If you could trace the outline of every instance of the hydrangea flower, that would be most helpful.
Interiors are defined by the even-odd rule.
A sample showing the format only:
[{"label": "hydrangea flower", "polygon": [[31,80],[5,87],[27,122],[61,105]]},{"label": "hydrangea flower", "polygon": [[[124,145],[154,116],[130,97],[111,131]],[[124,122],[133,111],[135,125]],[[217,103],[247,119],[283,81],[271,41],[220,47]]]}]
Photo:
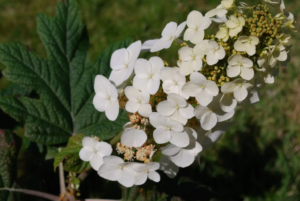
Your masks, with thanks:
[{"label": "hydrangea flower", "polygon": [[213,65],[217,63],[217,62],[225,57],[225,51],[223,47],[219,45],[218,44],[216,41],[210,40],[206,40],[202,43],[200,44],[205,51],[207,64],[209,65]]},{"label": "hydrangea flower", "polygon": [[151,57],[148,61],[144,59],[139,59],[136,61],[135,68],[135,73],[136,75],[133,80],[133,86],[138,89],[139,89],[144,92],[146,92],[150,94],[155,94],[158,90],[160,83],[160,71],[164,66],[164,64],[161,58],[157,57]]},{"label": "hydrangea flower", "polygon": [[146,141],[147,140],[147,136],[144,130],[142,130],[135,126],[130,122],[129,122],[125,124],[123,128],[124,130],[121,137],[121,143],[128,147],[139,147],[143,145]]},{"label": "hydrangea flower", "polygon": [[219,30],[216,34],[216,36],[219,40],[220,38],[223,42],[227,42],[227,41],[229,38],[229,30],[226,26],[222,25],[219,26]]},{"label": "hydrangea flower", "polygon": [[243,57],[240,55],[232,55],[232,56],[228,58],[227,75],[229,77],[235,77],[239,75],[244,79],[247,80],[251,80],[254,76],[254,71],[252,67],[253,67],[253,61],[248,58],[244,57]]},{"label": "hydrangea flower", "polygon": [[203,106],[205,106],[209,104],[213,99],[213,97],[218,95],[219,91],[219,90],[215,82],[206,79],[206,77],[200,73],[196,72],[193,72],[190,76],[190,82],[187,83],[183,86],[182,91],[186,94],[192,97],[196,97],[196,100]]},{"label": "hydrangea flower", "polygon": [[111,155],[112,151],[112,149],[111,145],[105,142],[100,142],[95,139],[91,137],[84,137],[82,140],[82,144],[83,148],[80,150],[79,155],[80,159],[84,161],[89,161],[93,169],[98,170],[103,163],[103,157]]},{"label": "hydrangea flower", "polygon": [[102,166],[99,168],[98,172],[99,176],[111,181],[117,181],[124,186],[128,188],[129,187],[133,186],[135,182],[135,178],[137,173],[134,170],[135,166],[139,166],[141,164],[137,163],[129,162],[124,162],[122,158],[115,156],[107,156],[103,158],[104,162]]},{"label": "hydrangea flower", "polygon": [[179,170],[179,167],[174,164],[171,160],[170,157],[166,156],[167,155],[162,155],[159,162],[160,164],[160,170],[161,170],[170,178],[174,178],[177,174]]},{"label": "hydrangea flower", "polygon": [[247,96],[248,94],[248,90],[246,90],[254,85],[251,84],[246,82],[245,80],[241,79],[237,79],[231,82],[226,83],[221,87],[221,91],[225,94],[228,94],[233,93],[234,97],[239,101],[243,101]]},{"label": "hydrangea flower", "polygon": [[125,94],[128,99],[129,99],[126,104],[125,106],[126,110],[132,113],[138,112],[141,115],[148,118],[152,111],[151,105],[149,103],[150,95],[146,92],[141,91],[131,86],[129,86],[125,88]]},{"label": "hydrangea flower", "polygon": [[219,103],[221,97],[219,96],[214,98],[214,99],[211,103],[206,106],[204,106],[198,105],[195,109],[194,113],[195,113],[196,118],[200,120],[201,127],[205,130],[209,130],[213,128],[217,123],[218,122],[222,122],[229,119],[233,116],[235,111],[233,109],[232,111],[227,113],[222,110]]},{"label": "hydrangea flower", "polygon": [[171,118],[171,119],[179,122],[183,124],[184,125],[186,124],[188,119],[192,118],[194,115],[194,108],[189,104],[188,104],[184,98],[176,94],[170,94],[167,96],[167,100],[165,101],[160,102],[157,106],[157,112],[165,116],[167,116]]},{"label": "hydrangea flower", "polygon": [[153,136],[156,143],[160,144],[169,142],[175,145],[180,147],[184,147],[188,145],[189,143],[189,138],[187,133],[185,132],[182,124],[176,121],[172,120],[171,119],[160,114],[155,112],[153,112],[149,117],[151,125],[156,128],[153,132]]},{"label": "hydrangea flower", "polygon": [[195,44],[196,44],[203,40],[204,36],[204,30],[208,28],[209,27],[211,23],[211,19],[208,17],[203,16],[199,11],[191,11],[188,16],[187,19],[187,23],[188,29],[185,31],[184,36],[184,40],[188,41],[188,40]]},{"label": "hydrangea flower", "polygon": [[124,81],[128,79],[131,75],[132,74],[135,62],[137,59],[141,50],[141,41],[137,41],[133,43],[127,48],[128,49],[124,48],[117,50],[112,54],[110,64],[112,71],[110,75],[109,80],[113,81],[117,87],[119,85]]},{"label": "hydrangea flower", "polygon": [[234,110],[237,105],[237,101],[234,96],[233,93],[229,93],[227,94],[223,94],[220,100],[220,105],[221,109],[225,112],[229,112],[233,110]]},{"label": "hydrangea flower", "polygon": [[251,56],[255,54],[256,52],[256,44],[257,46],[259,42],[259,38],[255,36],[240,36],[236,42],[234,43],[234,47],[236,51],[246,51],[249,56]]},{"label": "hydrangea flower", "polygon": [[197,134],[193,129],[189,128],[185,128],[185,130],[188,134],[190,139],[189,141],[190,141],[189,145],[183,148],[184,147],[178,147],[172,144],[167,145],[167,146],[162,149],[162,154],[165,155],[169,156],[172,162],[176,165],[183,168],[186,167],[190,166],[194,161],[196,156],[202,151],[202,146],[196,141],[197,137]]},{"label": "hydrangea flower", "polygon": [[160,166],[160,164],[156,162],[151,162],[147,164],[141,164],[137,166],[134,166],[133,168],[137,174],[135,178],[135,185],[141,185],[145,183],[147,179],[148,178],[153,181],[158,182],[160,181],[160,175],[154,170],[158,170]]},{"label": "hydrangea flower", "polygon": [[204,51],[202,47],[200,42],[197,46],[196,44],[194,48],[187,47],[183,47],[179,49],[178,53],[181,60],[180,69],[180,73],[185,76],[186,76],[192,73],[192,72],[201,70],[203,63],[202,59],[204,56]]},{"label": "hydrangea flower", "polygon": [[271,66],[275,66],[278,60],[279,61],[284,61],[288,58],[286,48],[281,44],[279,44],[275,46],[274,45],[269,58],[269,62]]},{"label": "hydrangea flower", "polygon": [[245,24],[245,20],[242,16],[238,17],[238,18],[233,15],[231,15],[227,21],[225,23],[226,25],[229,29],[229,36],[233,37],[235,36],[242,31],[243,27]]},{"label": "hydrangea flower", "polygon": [[186,22],[182,22],[177,28],[177,23],[173,22],[169,22],[165,27],[162,32],[162,38],[161,38],[154,43],[150,50],[151,52],[155,52],[159,51],[163,49],[168,49],[172,44],[175,39],[179,37],[186,25]]},{"label": "hydrangea flower", "polygon": [[186,78],[181,73],[180,75],[179,68],[172,67],[174,68],[166,67],[165,67],[161,69],[160,74],[160,78],[163,82],[162,87],[163,87],[163,91],[167,94],[174,93],[179,95],[185,98],[186,99],[189,97],[182,92],[182,87],[186,82]]},{"label": "hydrangea flower", "polygon": [[93,99],[93,104],[96,109],[101,112],[105,112],[105,114],[109,120],[114,121],[118,117],[119,111],[118,93],[116,88],[108,79],[101,75],[97,75],[95,79],[94,86],[95,93],[96,93]]}]

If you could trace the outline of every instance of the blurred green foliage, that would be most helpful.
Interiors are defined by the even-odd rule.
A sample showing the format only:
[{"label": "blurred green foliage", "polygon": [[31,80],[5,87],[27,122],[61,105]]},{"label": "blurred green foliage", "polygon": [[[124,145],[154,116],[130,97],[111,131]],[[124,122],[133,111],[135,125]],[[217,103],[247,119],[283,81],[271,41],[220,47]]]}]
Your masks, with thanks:
[{"label": "blurred green foliage", "polygon": [[[274,84],[266,87],[261,94],[262,99],[258,104],[239,109],[234,118],[237,123],[210,149],[202,153],[200,160],[200,165],[196,164],[189,168],[181,169],[179,175],[172,181],[162,174],[162,182],[157,185],[158,189],[169,195],[168,200],[174,196],[183,200],[261,201],[300,201],[300,77],[299,38],[298,33],[293,33],[293,47],[291,51],[292,61],[286,68],[282,69]],[[185,20],[189,12],[193,10],[198,10],[204,13],[218,5],[220,0],[170,0],[166,1],[152,0],[132,0],[128,1],[118,0],[111,1],[107,0],[77,0],[81,7],[82,15],[87,27],[92,45],[89,57],[93,59],[100,53],[112,42],[131,37],[137,40],[143,40],[158,38],[166,23],[173,21],[180,23]],[[56,1],[50,0],[0,0],[0,42],[8,42],[17,41],[43,56],[47,55],[36,32],[36,14],[41,13],[53,15]],[[58,194],[58,174],[53,172],[52,160],[45,161],[46,150],[42,147],[32,143],[28,149],[22,148],[18,160],[18,185],[23,188],[27,188],[45,191],[51,193]],[[82,185],[82,197],[100,197],[120,198],[121,190],[117,191],[118,187],[114,182],[108,182],[101,179],[93,172]],[[300,1],[285,0],[287,9],[295,15],[296,21],[300,19]],[[162,51],[159,55],[171,65],[176,65],[177,56],[176,47],[170,51]],[[7,88],[10,84],[2,77],[0,81],[0,89]],[[1,114],[0,128],[6,126],[3,114]],[[262,2],[258,0],[243,1],[250,5]],[[23,138],[23,129],[19,126],[16,133]],[[22,200],[41,200],[26,195]],[[143,57],[149,57],[150,53],[143,53]]]}]

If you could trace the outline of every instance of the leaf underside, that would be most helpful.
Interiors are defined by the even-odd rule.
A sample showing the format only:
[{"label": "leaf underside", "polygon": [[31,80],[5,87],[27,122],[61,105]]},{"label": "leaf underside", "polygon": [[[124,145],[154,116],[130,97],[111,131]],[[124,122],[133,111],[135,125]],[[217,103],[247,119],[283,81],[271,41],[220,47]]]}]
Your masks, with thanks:
[{"label": "leaf underside", "polygon": [[74,0],[69,0],[58,3],[55,17],[49,17],[42,14],[37,17],[37,31],[47,51],[47,59],[41,57],[34,53],[24,46],[18,43],[0,44],[0,60],[6,67],[3,73],[7,79],[21,86],[34,91],[39,95],[39,99],[35,99],[24,96],[15,97],[9,96],[0,97],[0,106],[2,110],[10,115],[18,121],[24,124],[25,130],[25,136],[29,138],[33,141],[45,144],[56,144],[66,142],[71,135],[80,133],[89,136],[93,135],[98,137],[102,140],[108,139],[112,137],[122,130],[122,126],[127,122],[127,116],[125,112],[120,112],[118,119],[113,122],[109,121],[104,114],[95,110],[92,101],[94,94],[93,85],[94,79],[97,74],[108,76],[110,72],[110,58],[113,51],[124,47],[128,47],[132,40],[128,39],[121,42],[117,42],[113,44],[100,55],[94,63],[88,60],[89,41],[85,25],[81,23],[79,8],[77,4]]}]

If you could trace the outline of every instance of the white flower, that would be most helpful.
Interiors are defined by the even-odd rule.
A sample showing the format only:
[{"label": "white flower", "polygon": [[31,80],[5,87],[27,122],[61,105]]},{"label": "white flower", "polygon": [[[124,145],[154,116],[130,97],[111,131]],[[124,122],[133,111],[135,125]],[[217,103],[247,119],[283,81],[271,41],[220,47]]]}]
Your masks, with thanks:
[{"label": "white flower", "polygon": [[236,100],[238,101],[242,101],[246,98],[248,94],[248,90],[246,90],[254,85],[251,84],[246,82],[245,80],[241,79],[240,79],[233,80],[235,81],[225,83],[221,88],[221,91],[226,94],[234,93],[233,94]]},{"label": "white flower", "polygon": [[204,30],[208,28],[209,27],[211,23],[211,19],[208,17],[203,17],[203,16],[199,11],[195,11],[195,10],[190,12],[187,18],[187,23],[188,29],[185,31],[184,36],[184,40],[188,40],[195,44],[203,40],[204,36]]},{"label": "white flower", "polygon": [[178,147],[172,144],[167,145],[167,146],[162,149],[162,154],[165,155],[169,156],[172,162],[176,165],[183,168],[190,166],[194,161],[196,156],[202,151],[202,146],[196,141],[197,137],[197,133],[192,129],[187,127],[185,130],[188,134],[190,139],[190,141],[189,145],[183,148],[182,147]]},{"label": "white flower", "polygon": [[251,80],[254,76],[254,71],[252,67],[253,67],[253,61],[245,57],[243,57],[240,55],[233,55],[228,58],[227,75],[227,76],[232,78],[237,76],[240,75],[243,79],[247,80]]},{"label": "white flower", "polygon": [[93,104],[96,109],[101,112],[105,111],[105,114],[109,120],[114,121],[118,117],[119,111],[118,93],[116,88],[113,84],[112,85],[108,79],[101,75],[97,75],[95,79],[94,86],[95,93],[96,93],[93,99]]},{"label": "white flower", "polygon": [[291,35],[290,34],[286,34],[282,33],[282,34],[277,37],[277,38],[281,44],[285,46],[289,45],[291,37]]},{"label": "white flower", "polygon": [[206,77],[200,73],[196,72],[193,72],[190,76],[190,82],[187,83],[183,86],[182,91],[186,94],[192,97],[196,97],[196,99],[201,105],[205,106],[209,104],[212,100],[213,96],[217,96],[219,92],[219,89],[215,82],[206,79]]},{"label": "white flower", "polygon": [[161,38],[155,42],[155,44],[151,47],[150,51],[152,52],[156,52],[161,50],[164,49],[168,49],[172,44],[174,40],[174,39],[178,38],[185,27],[186,26],[186,22],[182,22],[177,28],[177,23],[173,22],[169,22],[165,27],[162,32],[162,38]]},{"label": "white flower", "polygon": [[139,147],[143,145],[146,141],[147,139],[147,135],[144,130],[139,129],[138,126],[133,125],[131,122],[127,122],[123,127],[124,130],[121,137],[121,143],[128,147]]},{"label": "white flower", "polygon": [[189,97],[182,92],[182,87],[186,82],[186,77],[179,73],[179,68],[175,68],[165,67],[161,69],[160,74],[160,78],[163,82],[162,87],[163,87],[163,91],[167,94],[174,93],[179,95],[185,98],[186,99]]},{"label": "white flower", "polygon": [[145,183],[147,179],[147,177],[151,180],[156,181],[154,182],[159,182],[160,180],[160,175],[154,170],[158,170],[160,165],[159,163],[155,162],[151,162],[147,164],[138,163],[140,164],[133,167],[133,168],[137,173],[136,177],[135,178],[135,185],[141,185]]},{"label": "white flower", "polygon": [[234,110],[237,105],[237,101],[234,97],[232,93],[228,94],[223,94],[220,100],[220,105],[221,109],[225,112],[229,112],[233,110]]},{"label": "white flower", "polygon": [[159,39],[151,39],[153,40],[148,40],[143,43],[141,48],[143,52],[144,51],[150,51],[150,50],[152,47]]},{"label": "white flower", "polygon": [[249,56],[251,56],[255,54],[256,52],[256,46],[259,42],[259,38],[255,36],[240,36],[236,42],[234,44],[234,49],[237,51],[246,51]]},{"label": "white flower", "polygon": [[158,90],[160,83],[160,76],[159,78],[160,71],[164,66],[164,64],[161,58],[157,57],[151,57],[148,61],[144,59],[139,59],[136,61],[135,68],[135,73],[136,75],[133,80],[133,86],[138,89],[139,89],[144,92],[148,92],[150,94],[155,94]]},{"label": "white flower", "polygon": [[207,64],[212,65],[216,64],[217,62],[225,57],[225,51],[223,47],[218,45],[219,44],[215,41],[211,40],[205,40],[201,42],[200,43],[202,44],[198,44],[202,46],[201,48],[204,48],[204,52],[205,50]]},{"label": "white flower", "polygon": [[[267,4],[274,5],[279,4],[279,2],[277,2],[269,0],[263,0],[263,2]],[[279,1],[280,1],[281,0],[279,0]]]},{"label": "white flower", "polygon": [[154,112],[150,115],[149,119],[152,126],[156,128],[153,133],[153,136],[156,143],[161,144],[169,142],[177,146],[182,147],[187,146],[189,143],[189,138],[187,133],[185,132],[182,124],[169,118],[159,114],[159,113]]},{"label": "white flower", "polygon": [[273,84],[274,82],[275,77],[278,75],[279,71],[278,67],[273,68],[267,67],[266,68],[262,68],[261,71],[258,72],[257,81],[260,85],[259,85],[260,87],[264,86],[265,82],[267,84]]},{"label": "white flower", "polygon": [[274,46],[273,47],[273,48],[269,57],[269,63],[271,66],[275,66],[278,60],[279,61],[283,61],[287,60],[288,56],[286,49],[283,45],[279,43],[278,45]]},{"label": "white flower", "polygon": [[160,102],[157,106],[157,112],[165,116],[167,116],[171,118],[171,119],[179,122],[183,124],[184,125],[186,124],[188,119],[192,118],[194,115],[194,109],[191,105],[187,103],[185,99],[179,95],[175,94],[170,94],[167,96],[167,100],[165,101]]},{"label": "white flower", "polygon": [[229,38],[229,31],[227,27],[223,25],[220,25],[219,28],[219,30],[216,34],[216,38],[220,39],[224,42],[226,42]]},{"label": "white flower", "polygon": [[117,181],[121,184],[126,187],[130,187],[134,185],[135,181],[135,177],[137,173],[133,170],[134,167],[139,165],[139,163],[128,162],[124,162],[122,158],[115,156],[107,156],[103,158],[104,162],[104,163],[100,168],[98,171],[99,176],[111,181]]},{"label": "white flower", "polygon": [[217,15],[218,17],[222,17],[223,16],[227,14],[225,13],[229,12],[221,6],[223,5],[219,5],[218,7],[209,11],[205,14],[205,17],[209,17],[210,18]]},{"label": "white flower", "polygon": [[171,160],[170,157],[166,156],[167,155],[162,155],[159,162],[160,164],[160,170],[164,171],[165,174],[170,178],[174,178],[177,174],[179,170],[179,167],[174,164]]},{"label": "white flower", "polygon": [[82,143],[83,147],[80,151],[79,154],[80,159],[84,161],[89,161],[93,169],[98,170],[103,163],[103,157],[111,155],[112,151],[112,149],[111,145],[105,142],[100,142],[93,138],[89,137],[85,137],[82,139]]},{"label": "white flower", "polygon": [[234,5],[235,0],[222,0],[221,2],[221,6],[225,9],[229,9],[233,7]]},{"label": "white flower", "polygon": [[125,94],[128,99],[129,99],[125,106],[126,110],[129,112],[133,113],[137,112],[141,115],[148,118],[152,111],[151,106],[149,103],[150,95],[146,92],[141,91],[131,86],[129,86],[125,88]]},{"label": "white flower", "polygon": [[232,111],[227,113],[223,111],[220,107],[220,102],[219,104],[221,94],[214,98],[214,99],[209,105],[205,106],[198,105],[195,109],[194,113],[195,113],[196,118],[200,120],[201,127],[205,130],[209,130],[213,128],[217,123],[217,122],[221,122],[229,119],[233,116],[235,111],[233,109]]},{"label": "white flower", "polygon": [[201,43],[199,43],[193,48],[187,47],[183,47],[179,49],[178,53],[181,60],[180,69],[180,73],[185,76],[189,75],[190,74],[194,71],[200,71],[202,67],[203,63],[202,59],[204,56],[204,51],[202,47],[201,48]]},{"label": "white flower", "polygon": [[117,50],[112,54],[110,64],[112,71],[110,75],[109,80],[113,81],[114,82],[116,86],[117,86],[123,83],[122,82],[127,80],[131,75],[132,74],[135,62],[138,57],[141,50],[141,41],[137,41],[133,43],[127,48],[128,49],[124,48]]},{"label": "white flower", "polygon": [[198,137],[197,141],[201,144],[204,150],[208,149],[211,146],[217,141],[218,141],[221,136],[229,129],[231,125],[236,124],[232,122],[219,122],[215,127],[208,131],[204,130],[200,127],[197,129]]},{"label": "white flower", "polygon": [[242,31],[243,27],[245,24],[245,20],[242,16],[238,17],[238,18],[233,15],[231,15],[229,19],[225,23],[226,25],[229,29],[229,36],[233,37],[235,36]]}]

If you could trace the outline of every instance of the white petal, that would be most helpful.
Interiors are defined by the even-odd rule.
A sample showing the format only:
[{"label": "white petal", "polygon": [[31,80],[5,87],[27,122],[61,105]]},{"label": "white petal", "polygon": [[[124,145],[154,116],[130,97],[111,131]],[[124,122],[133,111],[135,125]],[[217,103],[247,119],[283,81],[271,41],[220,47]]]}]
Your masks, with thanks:
[{"label": "white petal", "polygon": [[130,129],[125,129],[121,137],[121,143],[128,147],[139,147],[143,145],[146,141],[147,140],[147,136],[145,132],[142,130],[140,130],[132,128]]},{"label": "white petal", "polygon": [[184,147],[188,145],[189,143],[189,138],[187,133],[185,132],[180,132],[182,133],[171,131],[172,136],[170,140],[171,143],[179,147]]},{"label": "white petal", "polygon": [[137,59],[135,63],[135,67],[134,68],[135,72],[138,76],[139,74],[146,75],[147,75],[151,72],[149,72],[151,69],[150,63],[145,59]]},{"label": "white petal", "polygon": [[235,110],[230,110],[232,111],[222,114],[217,114],[218,122],[222,122],[227,120],[233,117],[233,116],[235,112]]},{"label": "white petal", "polygon": [[156,128],[160,127],[164,127],[164,123],[165,121],[162,115],[156,112],[154,112],[150,114],[149,119],[152,126]]},{"label": "white petal", "polygon": [[162,148],[162,153],[163,155],[172,156],[176,155],[181,149],[181,148],[176,146],[172,144],[168,144],[167,146]]},{"label": "white petal", "polygon": [[178,170],[179,172],[179,167],[174,164],[170,159],[168,156],[163,155],[160,160],[159,162],[160,164],[160,170],[164,171],[165,174],[170,178],[174,178],[177,174]]},{"label": "white petal", "polygon": [[169,22],[165,27],[162,32],[162,37],[169,37],[174,35],[177,29],[177,23],[173,22]]},{"label": "white petal", "polygon": [[238,87],[234,92],[234,96],[238,101],[242,101],[247,97],[248,93],[247,89],[244,87]]},{"label": "white petal", "polygon": [[204,130],[209,130],[213,128],[217,123],[217,115],[215,113],[211,112],[208,112],[206,113],[202,116],[200,120],[201,126]]},{"label": "white petal", "polygon": [[237,40],[234,44],[234,49],[237,51],[245,51],[246,50],[245,43],[244,45],[241,41]]},{"label": "white petal", "polygon": [[101,157],[105,156],[107,156],[111,155],[112,151],[112,146],[106,142],[100,142],[98,144],[97,142],[96,150],[99,152],[97,153],[103,156]]},{"label": "white petal", "polygon": [[240,75],[243,79],[247,80],[251,80],[254,76],[254,72],[253,68],[242,67],[241,69],[241,73]]},{"label": "white petal", "polygon": [[135,185],[141,185],[145,183],[147,179],[147,173],[145,172],[141,173],[138,173],[135,178]]},{"label": "white petal", "polygon": [[152,40],[148,40],[143,43],[141,49],[144,50],[150,50],[154,44],[158,41],[158,39],[154,39]]},{"label": "white petal", "polygon": [[250,45],[250,44],[246,46],[246,51],[249,56],[251,56],[255,54],[256,52],[256,46],[254,45]]},{"label": "white petal", "polygon": [[209,94],[204,91],[202,91],[196,94],[196,99],[199,103],[199,104],[203,106],[206,106],[213,100],[213,96]]},{"label": "white petal", "polygon": [[207,62],[209,65],[213,65],[217,63],[219,59],[218,58],[215,53],[211,51],[211,52],[208,53],[206,57]]},{"label": "white petal", "polygon": [[110,88],[111,84],[111,83],[107,78],[102,75],[98,75],[95,77],[94,84],[94,89],[96,94],[98,93],[107,94],[107,90]]},{"label": "white petal", "polygon": [[173,113],[174,115],[174,113],[176,109],[176,103],[172,102],[174,101],[169,101],[168,100],[160,102],[157,106],[157,112],[158,112],[162,115],[167,116],[171,116]]},{"label": "white petal", "polygon": [[99,176],[103,177],[105,179],[112,181],[116,181],[120,171],[122,170],[117,166],[111,166],[110,164],[106,164],[104,160],[104,164],[99,168],[98,172]]},{"label": "white petal", "polygon": [[135,179],[135,175],[132,170],[129,169],[124,167],[122,172],[119,172],[117,180],[119,183],[126,187],[130,187],[134,185]]},{"label": "white petal", "polygon": [[80,159],[84,161],[90,161],[94,154],[94,150],[92,148],[88,147],[84,147],[80,150],[79,155]]},{"label": "white petal", "polygon": [[229,66],[227,68],[227,73],[228,77],[232,77],[231,78],[235,77],[239,75],[241,71],[239,66],[235,67]]},{"label": "white petal", "polygon": [[110,65],[113,70],[119,70],[125,67],[125,66],[128,62],[130,57],[129,52],[124,48],[120,49],[119,49],[115,51],[114,52],[111,57]]},{"label": "white petal", "polygon": [[186,25],[186,21],[185,21],[181,23],[178,27],[175,33],[175,37],[179,38],[178,37],[180,36]]},{"label": "white petal", "polygon": [[209,108],[204,106],[199,105],[195,108],[194,112],[197,119],[201,119],[204,114],[211,111],[210,110]]},{"label": "white petal", "polygon": [[189,119],[193,117],[194,115],[194,109],[189,103],[188,106],[185,108],[180,108],[179,110],[180,116],[181,114],[184,118]]},{"label": "white petal", "polygon": [[154,171],[159,169],[160,165],[159,163],[155,162],[151,162],[147,164],[147,169],[150,171]]},{"label": "white petal", "polygon": [[139,94],[140,96],[140,91],[134,87],[130,86],[127,86],[124,91],[126,96],[129,100],[133,100],[137,101],[138,99]]},{"label": "white petal", "polygon": [[232,82],[228,82],[226,83],[221,87],[221,91],[226,94],[231,93],[233,93],[235,88],[236,88],[236,84]]},{"label": "white petal", "polygon": [[136,75],[133,80],[133,86],[136,88],[141,90],[142,91],[147,91],[148,78],[141,77],[138,75]]},{"label": "white petal", "polygon": [[93,99],[93,104],[96,110],[100,111],[101,112],[105,111],[107,107],[108,103],[107,97],[108,99],[108,97],[103,94],[98,93],[98,94],[96,93]]},{"label": "white petal", "polygon": [[129,102],[128,100],[125,106],[126,111],[133,113],[138,111],[140,106],[140,104],[135,101],[133,101],[129,100]]},{"label": "white petal", "polygon": [[141,104],[139,108],[138,113],[144,117],[150,117],[148,116],[152,113],[152,109],[150,104]]},{"label": "white petal", "polygon": [[167,100],[168,100],[176,104],[175,106],[177,105],[179,107],[186,107],[187,105],[187,103],[185,99],[179,95],[177,94],[170,94],[167,96]]},{"label": "white petal", "polygon": [[163,49],[168,49],[172,44],[174,39],[166,38],[162,38],[160,39],[154,44],[150,50],[150,52],[155,52],[159,51]]},{"label": "white petal", "polygon": [[195,156],[194,156],[190,154],[184,150],[181,150],[177,155],[170,157],[171,161],[178,166],[183,168],[186,167],[190,166],[194,161],[195,160]]},{"label": "white petal", "polygon": [[196,85],[196,84],[192,82],[189,82],[185,84],[182,88],[182,92],[187,95],[192,97],[196,97],[194,96],[202,90]]},{"label": "white petal", "polygon": [[84,147],[88,147],[92,149],[96,148],[98,143],[99,143],[98,141],[91,137],[84,137],[82,140],[82,146]]},{"label": "white petal", "polygon": [[160,79],[164,81],[171,80],[172,78],[171,74],[172,76],[177,70],[173,68],[169,67],[163,67],[160,71]]},{"label": "white petal", "polygon": [[147,84],[147,89],[148,93],[152,95],[156,93],[158,91],[160,84],[160,80],[157,76],[157,78],[153,77],[155,78],[150,79]]},{"label": "white petal", "polygon": [[160,144],[164,143],[169,142],[172,136],[170,132],[170,131],[165,128],[157,128],[159,129],[155,129],[153,133],[153,136],[156,143]]},{"label": "white petal", "polygon": [[137,41],[133,43],[127,48],[127,49],[129,53],[130,58],[130,62],[132,63],[135,62],[139,55],[141,50],[141,45],[142,47],[141,41]]},{"label": "white petal", "polygon": [[94,155],[91,160],[90,163],[93,169],[97,171],[98,171],[100,167],[103,163],[103,156],[102,156],[98,154],[94,154]]},{"label": "white petal", "polygon": [[210,80],[208,80],[205,85],[205,87],[204,91],[209,94],[213,96],[217,96],[219,93],[219,89],[215,82]]},{"label": "white petal", "polygon": [[119,112],[119,102],[117,101],[109,101],[106,109],[105,112],[106,115],[109,120],[114,121],[117,119]]},{"label": "white petal", "polygon": [[159,182],[160,180],[160,175],[155,171],[150,172],[148,173],[148,177],[151,181],[152,180],[156,182]]}]

